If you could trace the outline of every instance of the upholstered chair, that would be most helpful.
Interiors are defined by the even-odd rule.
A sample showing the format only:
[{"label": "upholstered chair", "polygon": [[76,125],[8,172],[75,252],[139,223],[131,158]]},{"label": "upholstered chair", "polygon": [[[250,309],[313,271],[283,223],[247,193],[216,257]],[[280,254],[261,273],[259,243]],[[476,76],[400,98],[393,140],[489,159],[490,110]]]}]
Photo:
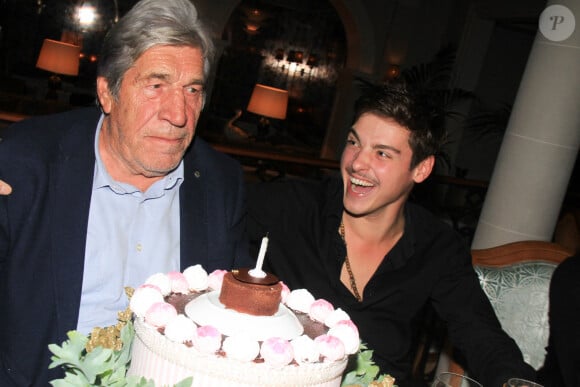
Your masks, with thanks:
[{"label": "upholstered chair", "polygon": [[[525,361],[537,370],[543,365],[549,336],[548,310],[549,302],[549,287],[552,274],[558,264],[573,254],[572,250],[555,243],[540,241],[520,241],[485,249],[472,250],[472,259],[482,287],[489,299],[503,328],[516,342],[522,351]],[[448,370],[463,374],[463,368],[451,358],[446,360],[444,355],[438,371]]]}]

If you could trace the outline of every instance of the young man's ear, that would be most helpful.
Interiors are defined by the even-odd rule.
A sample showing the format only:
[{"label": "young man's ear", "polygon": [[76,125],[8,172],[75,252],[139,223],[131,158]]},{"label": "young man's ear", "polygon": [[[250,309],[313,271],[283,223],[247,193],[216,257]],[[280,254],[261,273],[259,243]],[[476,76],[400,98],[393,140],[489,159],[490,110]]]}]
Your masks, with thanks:
[{"label": "young man's ear", "polygon": [[435,161],[435,157],[432,155],[426,158],[419,163],[413,170],[413,179],[415,183],[420,183],[427,179],[431,173],[434,167]]}]

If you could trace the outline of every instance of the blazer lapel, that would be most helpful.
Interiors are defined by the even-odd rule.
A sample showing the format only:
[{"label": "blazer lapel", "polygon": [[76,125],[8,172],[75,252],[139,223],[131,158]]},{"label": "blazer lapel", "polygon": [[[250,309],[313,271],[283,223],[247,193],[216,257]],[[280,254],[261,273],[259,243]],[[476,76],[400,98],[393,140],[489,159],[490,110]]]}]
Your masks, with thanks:
[{"label": "blazer lapel", "polygon": [[76,328],[81,297],[87,227],[91,197],[95,158],[94,153],[94,136],[98,120],[91,119],[84,122],[73,125],[68,135],[64,135],[59,156],[51,166],[50,186],[49,191],[52,227],[51,232],[52,255],[57,296],[57,313],[61,332]]},{"label": "blazer lapel", "polygon": [[197,159],[195,149],[195,141],[194,143],[184,158],[184,181],[180,188],[180,233],[181,231],[180,239],[181,271],[189,266],[198,263],[205,267],[204,268],[208,267],[208,225],[207,206],[205,205],[207,198],[207,190],[204,188],[203,179],[206,172]]}]

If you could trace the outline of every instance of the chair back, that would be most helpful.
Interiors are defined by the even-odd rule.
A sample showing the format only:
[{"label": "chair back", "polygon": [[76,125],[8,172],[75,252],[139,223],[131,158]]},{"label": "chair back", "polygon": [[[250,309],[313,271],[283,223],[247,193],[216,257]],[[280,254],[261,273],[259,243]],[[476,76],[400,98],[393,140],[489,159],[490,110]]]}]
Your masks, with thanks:
[{"label": "chair back", "polygon": [[[550,280],[557,265],[575,253],[573,251],[558,244],[544,241],[519,241],[489,248],[472,250],[472,261],[479,278],[482,288],[488,297],[504,330],[514,339],[522,352],[525,361],[537,370],[543,365],[549,336],[549,324],[548,317]],[[449,344],[441,355],[439,372],[443,369],[462,374],[466,371],[451,357]]]},{"label": "chair back", "polygon": [[549,336],[548,308],[549,304],[549,290],[550,282],[553,272],[557,265],[573,253],[560,245],[548,242],[536,241],[521,241],[485,249],[472,250],[473,265],[479,277],[481,286],[488,297],[504,330],[515,340],[523,354],[524,360],[537,370],[543,365]]}]

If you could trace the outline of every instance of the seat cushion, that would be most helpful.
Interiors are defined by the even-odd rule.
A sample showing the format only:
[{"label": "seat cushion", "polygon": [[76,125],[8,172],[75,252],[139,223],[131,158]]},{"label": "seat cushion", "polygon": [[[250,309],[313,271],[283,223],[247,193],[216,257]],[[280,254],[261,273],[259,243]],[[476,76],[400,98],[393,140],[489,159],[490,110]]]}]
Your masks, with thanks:
[{"label": "seat cushion", "polygon": [[475,266],[482,287],[490,300],[503,328],[516,342],[522,351],[525,361],[536,369],[540,368],[544,361],[549,334],[548,308],[549,302],[549,284],[556,265],[551,263],[543,262],[525,262],[502,267],[491,267]]}]

